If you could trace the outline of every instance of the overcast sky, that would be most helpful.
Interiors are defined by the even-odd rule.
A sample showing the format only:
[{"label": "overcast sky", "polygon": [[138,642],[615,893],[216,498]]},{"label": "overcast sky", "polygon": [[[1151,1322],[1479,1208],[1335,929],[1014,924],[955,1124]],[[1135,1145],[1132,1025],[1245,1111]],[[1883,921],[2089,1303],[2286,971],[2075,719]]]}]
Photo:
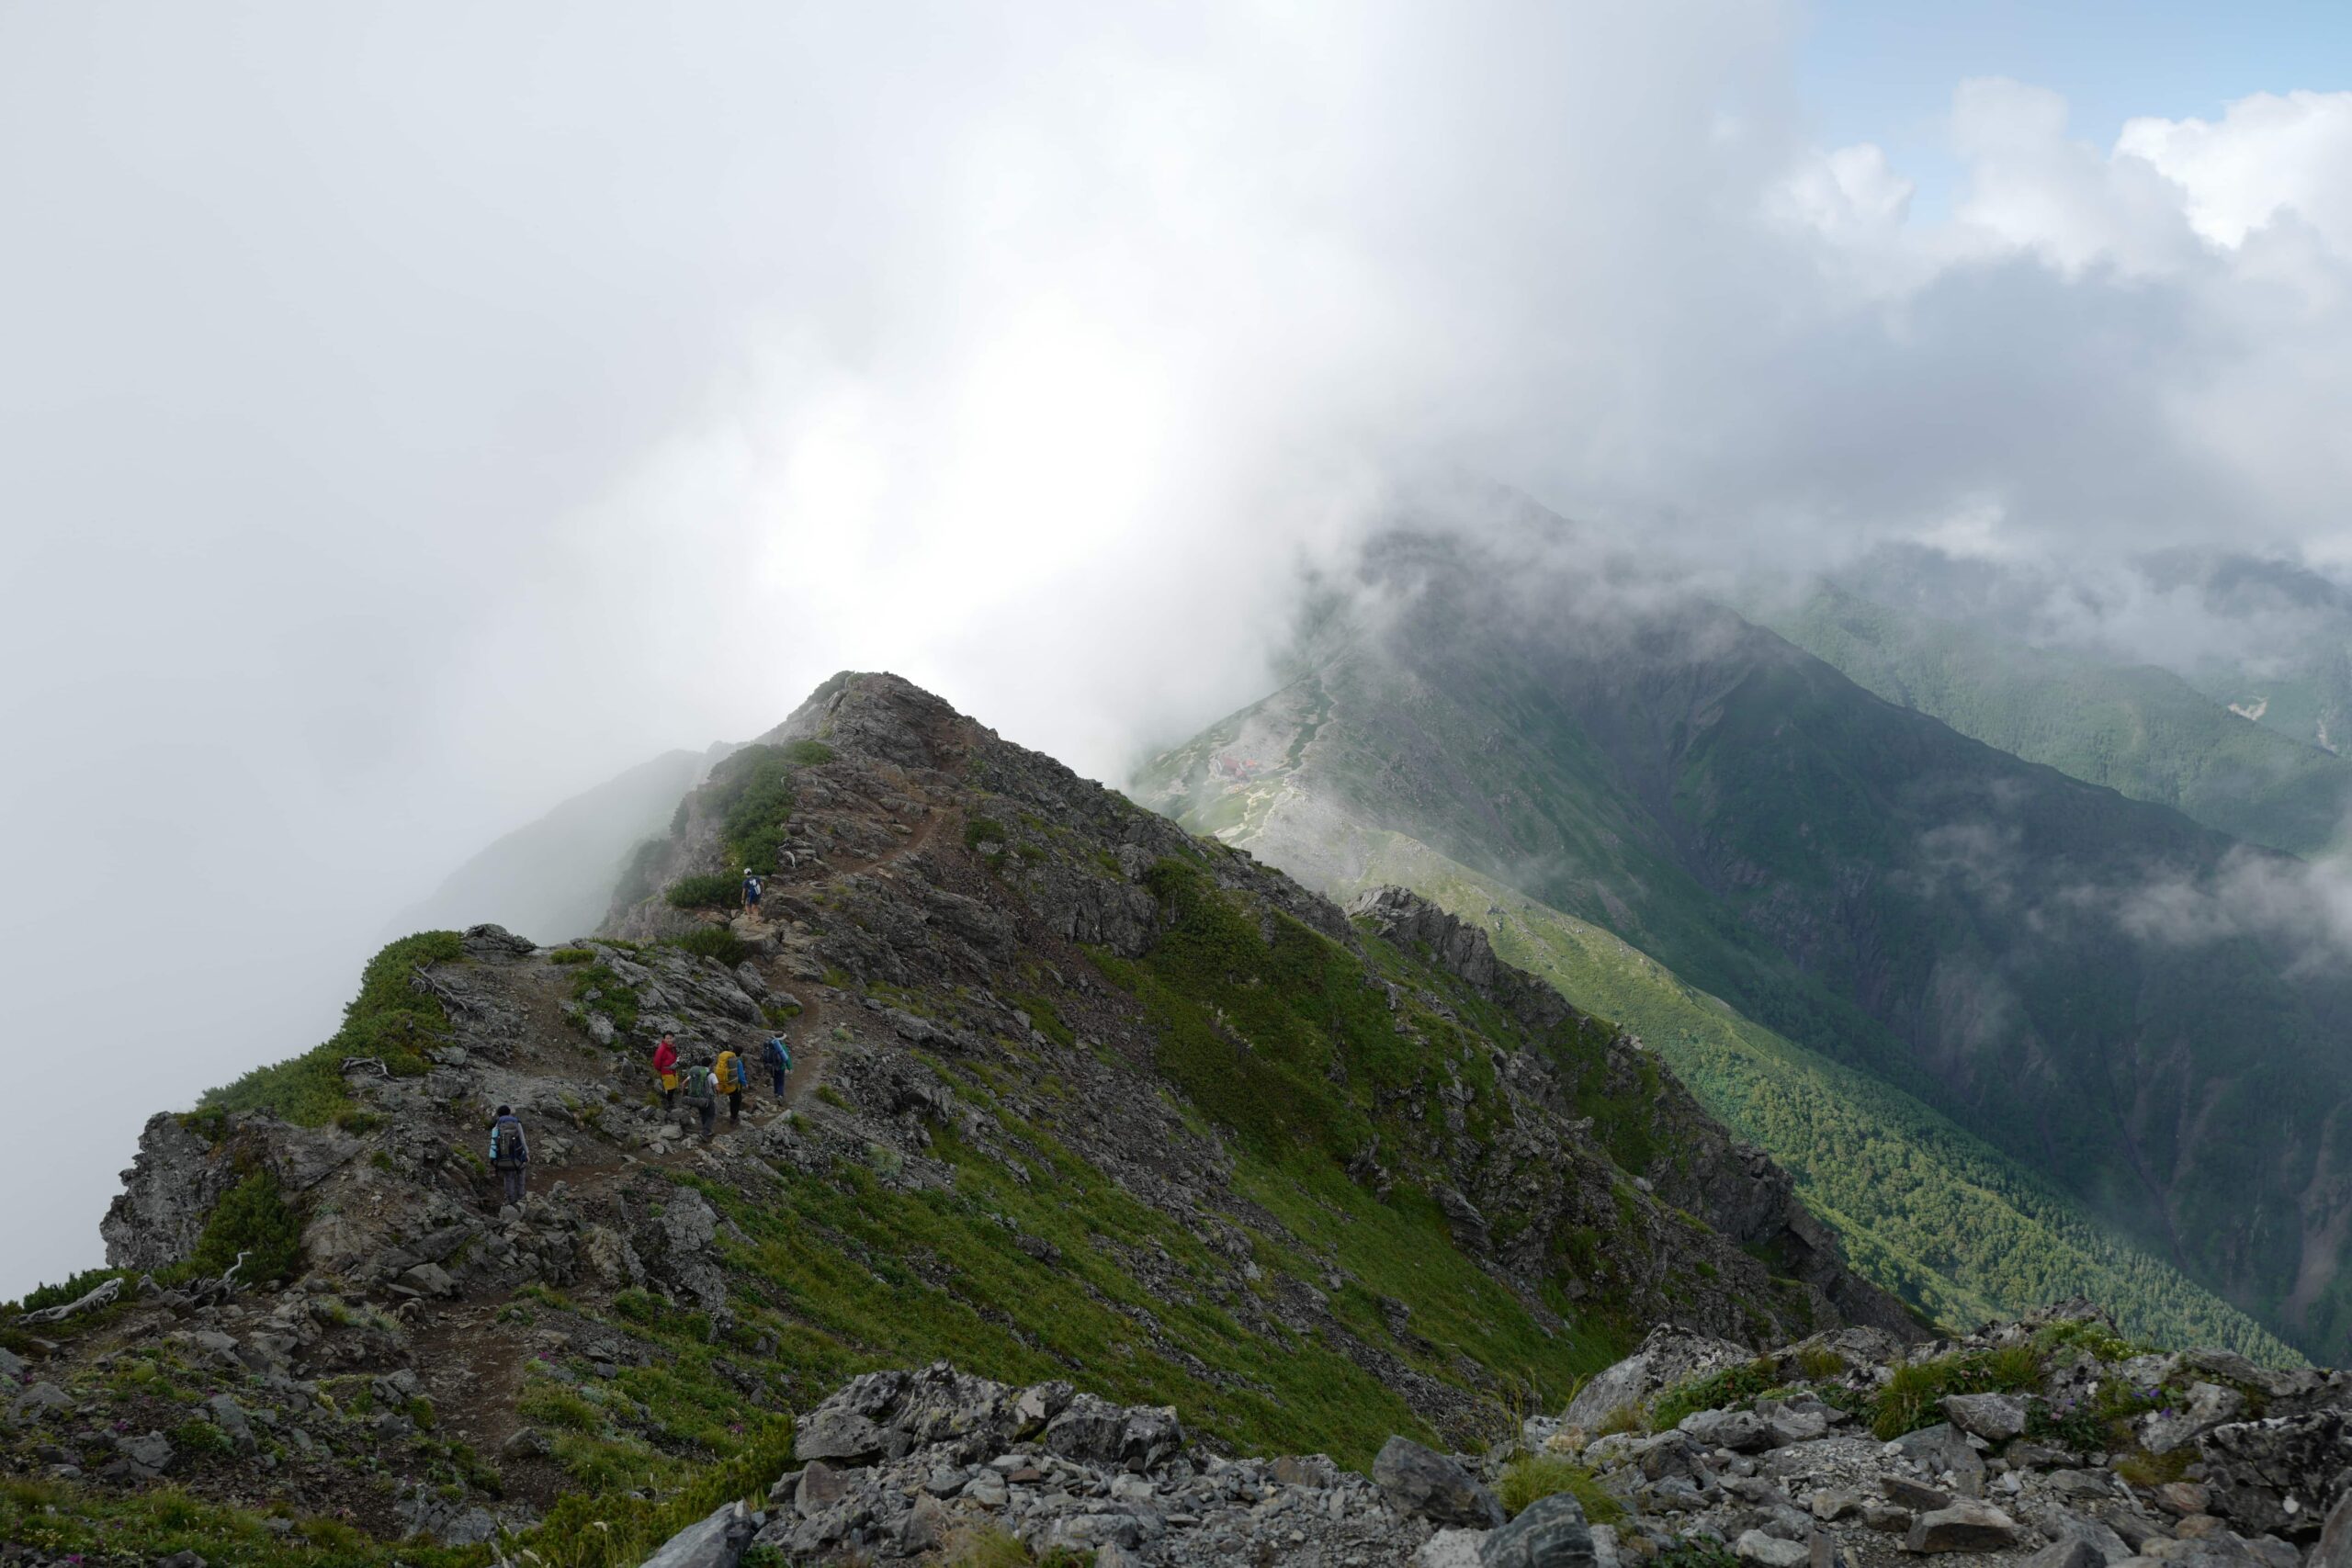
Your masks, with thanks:
[{"label": "overcast sky", "polygon": [[1577,514],[1719,562],[1815,560],[1892,536],[2014,555],[2214,539],[2341,562],[2352,554],[2352,52],[2337,9],[2233,7],[2225,38],[2181,7],[2086,6],[2062,29],[1987,6],[1459,5],[125,5],[0,3],[0,687],[5,1104],[0,1230],[0,1297],[99,1259],[95,1224],[146,1115],[325,1036],[387,919],[493,835],[659,750],[757,733],[838,667],[891,667],[1102,778],[1147,745],[1251,698],[1295,566],[1343,542],[1399,474],[1461,464]]}]

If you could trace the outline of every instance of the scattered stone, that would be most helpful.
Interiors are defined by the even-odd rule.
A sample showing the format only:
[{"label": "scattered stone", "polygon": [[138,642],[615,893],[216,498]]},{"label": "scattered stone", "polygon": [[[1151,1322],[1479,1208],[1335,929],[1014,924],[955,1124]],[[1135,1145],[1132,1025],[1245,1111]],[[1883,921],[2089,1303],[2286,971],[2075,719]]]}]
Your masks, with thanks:
[{"label": "scattered stone", "polygon": [[2022,1401],[2007,1393],[1984,1393],[1947,1395],[1940,1405],[1948,1421],[1958,1429],[1998,1445],[2023,1435],[2026,1422],[2026,1406]]},{"label": "scattered stone", "polygon": [[2207,1487],[2192,1482],[2172,1482],[2154,1488],[2154,1498],[2160,1507],[2172,1514],[2183,1517],[2202,1514],[2207,1510],[2212,1495]]},{"label": "scattered stone", "polygon": [[641,1568],[736,1568],[759,1527],[741,1502],[729,1502],[702,1520],[673,1536],[653,1556],[646,1560]]},{"label": "scattered stone", "polygon": [[1557,1494],[1533,1501],[1515,1518],[1487,1535],[1477,1559],[1480,1568],[1598,1568],[1595,1540],[1580,1505],[1568,1494]]},{"label": "scattered stone", "polygon": [[1419,1547],[1410,1561],[1410,1568],[1482,1568],[1481,1548],[1489,1532],[1456,1528],[1441,1529]]},{"label": "scattered stone", "polygon": [[1950,1506],[1953,1499],[1950,1495],[1899,1474],[1889,1474],[1881,1479],[1881,1488],[1890,1501],[1912,1511],[1933,1511]]},{"label": "scattered stone", "polygon": [[1948,1507],[1921,1515],[1913,1524],[1905,1542],[1906,1550],[1917,1552],[2006,1551],[2018,1543],[2019,1534],[2016,1522],[1999,1508],[1970,1499],[1957,1499]]},{"label": "scattered stone", "polygon": [[2077,1535],[2060,1537],[2025,1561],[2024,1568],[2107,1568],[2108,1559],[2086,1538]]},{"label": "scattered stone", "polygon": [[1733,1544],[1734,1554],[1744,1562],[1758,1564],[1759,1568],[1806,1568],[1811,1560],[1811,1550],[1806,1542],[1779,1539],[1758,1529],[1750,1529],[1741,1534]]},{"label": "scattered stone", "polygon": [[1773,1432],[1766,1420],[1751,1411],[1713,1410],[1695,1413],[1684,1418],[1676,1428],[1707,1448],[1726,1450],[1736,1452],[1756,1452],[1773,1446]]},{"label": "scattered stone", "polygon": [[1393,1506],[1405,1514],[1426,1518],[1436,1524],[1493,1529],[1504,1523],[1503,1511],[1492,1494],[1455,1461],[1402,1436],[1391,1436],[1375,1458],[1372,1477]]}]

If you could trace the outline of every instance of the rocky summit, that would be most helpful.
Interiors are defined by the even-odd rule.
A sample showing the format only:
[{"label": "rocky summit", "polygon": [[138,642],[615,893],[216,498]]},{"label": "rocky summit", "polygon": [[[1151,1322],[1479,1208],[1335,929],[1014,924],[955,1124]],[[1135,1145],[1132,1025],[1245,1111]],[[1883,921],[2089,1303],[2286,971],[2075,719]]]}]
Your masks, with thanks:
[{"label": "rocky summit", "polygon": [[[2034,1508],[2065,1473],[2110,1478],[2096,1503],[2139,1506],[2131,1460],[2206,1501],[2150,1518],[2200,1552],[2307,1539],[2339,1489],[2315,1448],[2262,1449],[2263,1420],[2325,1423],[2333,1382],[2104,1359],[2106,1339],[1951,1348],[2001,1359],[1999,1376],[1921,1371],[1928,1328],[1852,1270],[1781,1168],[1711,1120],[1644,1043],[1499,961],[1481,931],[1393,888],[1340,908],[1227,845],[1195,837],[888,675],[844,675],[712,771],[629,862],[597,933],[420,932],[375,957],[334,1038],[153,1120],[104,1228],[108,1268],[37,1292],[1,1318],[0,1562],[601,1564],[878,1561],[1249,1562],[1569,1561],[1558,1552],[1819,1551],[1790,1518],[1843,1487],[1903,1530],[1860,1534],[1837,1516],[1836,1551],[1934,1550],[1988,1550],[2002,1509],[2019,1551],[2049,1535]],[[1860,1426],[1911,1425],[1921,1384],[2019,1402],[1952,1420],[1938,1465],[1898,1465]],[[656,1083],[651,1053],[666,1037],[687,1062],[748,1057],[749,1090],[711,1118]],[[2068,1404],[2133,1381],[2181,1395],[2120,1440]],[[526,1196],[506,1202],[486,1144],[498,1106],[519,1115],[531,1149]],[[794,1056],[781,1094],[758,1060],[771,1036]],[[1847,1467],[1781,1474],[1783,1449]],[[745,866],[766,877],[756,908],[741,897]]]}]

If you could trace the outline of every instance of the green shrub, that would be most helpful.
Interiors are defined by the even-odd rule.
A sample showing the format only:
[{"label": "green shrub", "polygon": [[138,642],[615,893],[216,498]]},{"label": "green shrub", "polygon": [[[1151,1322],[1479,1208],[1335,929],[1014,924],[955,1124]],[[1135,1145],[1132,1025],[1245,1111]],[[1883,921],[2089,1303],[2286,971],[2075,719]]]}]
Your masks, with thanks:
[{"label": "green shrub", "polygon": [[700,956],[715,959],[730,967],[752,955],[753,949],[724,925],[705,925],[682,934],[662,939],[663,943]]},{"label": "green shrub", "polygon": [[1652,1427],[1660,1432],[1670,1430],[1690,1415],[1707,1410],[1745,1407],[1775,1387],[1776,1366],[1769,1359],[1759,1359],[1679,1384],[1659,1395],[1652,1409]]},{"label": "green shrub", "polygon": [[794,804],[792,776],[797,767],[791,747],[752,746],[739,751],[714,769],[710,787],[712,807],[722,814],[722,831],[734,867],[748,866],[763,874],[775,868]]},{"label": "green shrub", "polygon": [[684,909],[735,908],[741,900],[742,886],[739,876],[728,874],[690,874],[672,884],[664,893],[665,901],[673,907]]},{"label": "green shrub", "polygon": [[2035,1333],[2032,1342],[2035,1348],[2045,1354],[2064,1347],[2078,1347],[2098,1359],[2110,1362],[2123,1360],[2143,1350],[2154,1349],[2154,1346],[2132,1344],[2097,1320],[2073,1319],[2048,1324]]},{"label": "green shrub", "polygon": [[111,1279],[131,1277],[131,1269],[96,1268],[74,1274],[58,1284],[40,1286],[26,1294],[12,1309],[18,1313],[37,1311],[75,1300]]},{"label": "green shrub", "polygon": [[578,947],[565,947],[553,950],[548,956],[551,963],[560,965],[589,964],[596,961],[593,950]]},{"label": "green shrub", "polygon": [[589,1011],[607,1017],[618,1033],[625,1036],[636,1029],[639,1015],[639,1002],[634,989],[605,964],[598,963],[581,969],[574,976],[571,991],[571,998]]},{"label": "green shrub", "polygon": [[340,1066],[345,1056],[379,1057],[395,1076],[420,1076],[425,1069],[423,1049],[450,1037],[447,1013],[437,997],[413,981],[418,968],[463,958],[462,940],[457,932],[430,931],[388,943],[365,967],[359,994],[347,1005],[343,1024],[333,1038],[298,1057],[251,1071],[230,1085],[209,1091],[199,1101],[199,1111],[267,1111],[301,1126],[323,1126],[351,1102]]},{"label": "green shrub", "polygon": [[257,1168],[248,1172],[215,1206],[190,1256],[158,1277],[177,1280],[220,1276],[237,1263],[240,1251],[248,1254],[237,1275],[237,1284],[245,1287],[285,1280],[299,1272],[301,1259],[300,1216],[285,1201],[275,1175]]},{"label": "green shrub", "polygon": [[2134,1451],[2117,1461],[2114,1467],[2116,1475],[2132,1486],[2152,1487],[2181,1480],[2196,1455],[2194,1449],[2184,1446],[2161,1455]]},{"label": "green shrub", "polygon": [[[745,1435],[732,1458],[702,1468],[694,1482],[660,1502],[632,1489],[643,1485],[643,1455],[637,1455],[635,1471],[621,1477],[610,1494],[599,1496],[574,1493],[562,1497],[521,1540],[543,1562],[564,1568],[633,1568],[670,1537],[729,1501],[757,1495],[791,1464],[791,1427],[789,1418],[775,1418]],[[587,1440],[573,1437],[559,1439],[559,1450]],[[587,1456],[574,1452],[574,1461],[586,1466]]]},{"label": "green shrub", "polygon": [[995,819],[985,817],[973,817],[967,820],[963,838],[966,849],[977,850],[983,844],[990,843],[1004,844],[1011,840],[1002,824]]},{"label": "green shrub", "polygon": [[542,1426],[580,1432],[595,1432],[604,1426],[604,1413],[594,1404],[565,1386],[549,1382],[534,1381],[526,1389],[516,1404],[517,1413],[529,1422]]},{"label": "green shrub", "polygon": [[1940,1420],[1940,1402],[1947,1394],[1988,1392],[2032,1392],[2041,1381],[2040,1359],[2030,1345],[1986,1352],[1970,1352],[1898,1365],[1871,1404],[1871,1424],[1874,1435],[1887,1441]]},{"label": "green shrub", "polygon": [[1817,1347],[1799,1352],[1797,1364],[1800,1374],[1809,1380],[1821,1381],[1842,1377],[1846,1371],[1846,1361],[1835,1352],[1825,1348]]},{"label": "green shrub", "polygon": [[1629,1401],[1615,1407],[1598,1423],[1593,1435],[1599,1437],[1638,1431],[1643,1424],[1643,1412],[1639,1401]]},{"label": "green shrub", "polygon": [[783,749],[786,760],[796,766],[814,766],[834,761],[836,754],[833,749],[822,742],[814,740],[802,740],[790,743]]},{"label": "green shrub", "polygon": [[1622,1503],[1601,1488],[1589,1471],[1567,1459],[1555,1455],[1521,1452],[1507,1464],[1497,1494],[1505,1509],[1514,1517],[1540,1498],[1564,1493],[1575,1495],[1591,1523],[1614,1524],[1626,1515]]},{"label": "green shrub", "polygon": [[2117,1379],[2102,1380],[2090,1397],[2065,1407],[2054,1407],[2038,1398],[2028,1406],[2026,1434],[2030,1438],[2083,1451],[2132,1447],[2130,1422],[2139,1415],[2162,1406],[2166,1397],[2161,1389],[2135,1389]]}]

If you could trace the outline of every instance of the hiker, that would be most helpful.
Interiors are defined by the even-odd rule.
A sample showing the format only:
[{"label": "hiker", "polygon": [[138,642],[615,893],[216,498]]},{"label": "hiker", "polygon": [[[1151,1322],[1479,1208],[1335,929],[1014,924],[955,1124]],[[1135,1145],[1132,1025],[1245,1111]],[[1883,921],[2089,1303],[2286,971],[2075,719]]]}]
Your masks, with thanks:
[{"label": "hiker", "polygon": [[719,1054],[715,1066],[715,1075],[718,1089],[728,1096],[729,1126],[740,1124],[742,1098],[748,1085],[741,1057],[730,1049],[725,1049]]},{"label": "hiker", "polygon": [[780,1101],[786,1099],[787,1079],[793,1065],[792,1055],[780,1030],[767,1043],[762,1054],[773,1078],[775,1097]]},{"label": "hiker", "polygon": [[662,1089],[665,1112],[674,1108],[675,1095],[679,1083],[678,1070],[679,1061],[677,1050],[671,1035],[665,1032],[655,1048],[652,1064]]},{"label": "hiker", "polygon": [[762,889],[761,880],[753,872],[752,868],[747,866],[744,870],[744,879],[742,888],[743,906],[746,913],[756,916],[759,911]]},{"label": "hiker", "polygon": [[684,1074],[684,1089],[687,1101],[698,1113],[701,1140],[707,1144],[714,1136],[717,1096],[715,1077],[707,1065],[698,1062],[688,1066]]},{"label": "hiker", "polygon": [[491,1166],[501,1173],[504,1203],[519,1207],[525,1200],[528,1147],[522,1124],[509,1105],[500,1104],[490,1127],[489,1155]]}]

